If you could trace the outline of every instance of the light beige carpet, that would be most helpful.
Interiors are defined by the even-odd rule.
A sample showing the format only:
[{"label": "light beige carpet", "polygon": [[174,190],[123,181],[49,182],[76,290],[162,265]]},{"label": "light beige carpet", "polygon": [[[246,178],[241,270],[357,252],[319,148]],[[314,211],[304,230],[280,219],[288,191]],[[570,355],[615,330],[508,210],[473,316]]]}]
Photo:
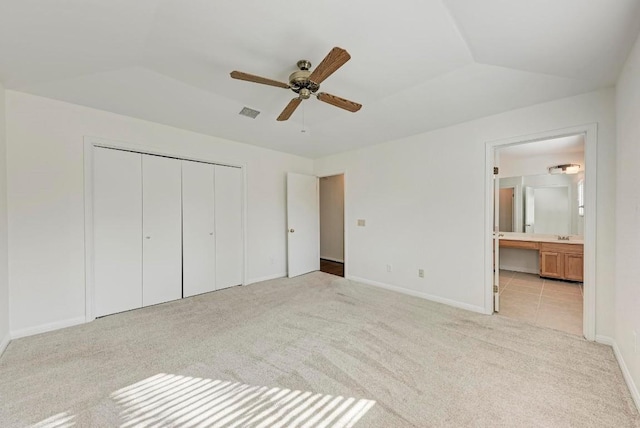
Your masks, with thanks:
[{"label": "light beige carpet", "polygon": [[103,318],[88,324],[13,341],[0,360],[0,426],[78,427],[197,426],[340,426],[373,427],[639,427],[640,419],[610,348],[571,335],[496,316],[485,316],[353,282],[319,272],[292,279],[283,279],[234,288]]}]

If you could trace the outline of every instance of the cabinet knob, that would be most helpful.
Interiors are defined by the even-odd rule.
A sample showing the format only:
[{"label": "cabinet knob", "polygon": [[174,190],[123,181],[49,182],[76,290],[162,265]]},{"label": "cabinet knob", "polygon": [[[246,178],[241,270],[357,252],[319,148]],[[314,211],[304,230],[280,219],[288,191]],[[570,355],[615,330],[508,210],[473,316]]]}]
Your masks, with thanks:
[{"label": "cabinet knob", "polygon": [[151,239],[151,236],[145,236],[145,239]]},{"label": "cabinet knob", "polygon": [[212,236],[215,234],[212,232],[211,232],[208,234]]},{"label": "cabinet knob", "polygon": [[289,230],[290,233],[294,233],[296,231],[292,228],[290,229]]}]

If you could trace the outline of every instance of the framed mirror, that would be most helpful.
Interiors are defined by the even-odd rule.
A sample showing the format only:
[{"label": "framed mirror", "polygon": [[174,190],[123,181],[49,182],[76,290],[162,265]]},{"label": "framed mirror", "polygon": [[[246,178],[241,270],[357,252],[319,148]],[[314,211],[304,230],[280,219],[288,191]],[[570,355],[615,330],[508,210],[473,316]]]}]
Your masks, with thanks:
[{"label": "framed mirror", "polygon": [[584,213],[581,206],[584,172],[576,174],[552,174],[509,177],[500,178],[500,199],[499,232],[515,232],[554,235],[575,235],[582,236],[584,225],[583,217]]}]

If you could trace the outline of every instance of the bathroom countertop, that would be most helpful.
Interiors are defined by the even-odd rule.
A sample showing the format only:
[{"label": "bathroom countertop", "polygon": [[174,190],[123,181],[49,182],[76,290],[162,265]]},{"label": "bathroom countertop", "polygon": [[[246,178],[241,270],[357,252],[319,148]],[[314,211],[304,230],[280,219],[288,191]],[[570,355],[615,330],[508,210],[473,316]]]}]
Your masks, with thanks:
[{"label": "bathroom countertop", "polygon": [[559,240],[557,235],[535,234],[524,233],[510,232],[499,232],[499,240],[516,240],[520,241],[541,242],[553,243],[572,244],[583,244],[584,240],[582,236],[570,235],[570,240]]}]

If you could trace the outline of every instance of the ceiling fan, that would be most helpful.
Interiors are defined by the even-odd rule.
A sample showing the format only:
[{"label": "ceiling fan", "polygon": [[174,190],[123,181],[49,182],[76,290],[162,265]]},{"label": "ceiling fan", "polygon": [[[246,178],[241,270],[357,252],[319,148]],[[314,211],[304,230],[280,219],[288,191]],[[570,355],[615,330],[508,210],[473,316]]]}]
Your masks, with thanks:
[{"label": "ceiling fan", "polygon": [[292,99],[278,117],[277,121],[284,121],[288,119],[303,100],[308,99],[312,95],[316,96],[319,100],[351,112],[357,112],[362,106],[362,105],[346,99],[330,94],[323,92],[318,92],[321,83],[343,65],[351,58],[347,51],[335,46],[316,68],[310,72],[311,64],[308,60],[301,60],[297,62],[299,70],[292,73],[289,77],[289,84],[282,82],[238,71],[232,71],[229,75],[233,78],[282,88],[289,89],[298,94],[297,98]]}]

